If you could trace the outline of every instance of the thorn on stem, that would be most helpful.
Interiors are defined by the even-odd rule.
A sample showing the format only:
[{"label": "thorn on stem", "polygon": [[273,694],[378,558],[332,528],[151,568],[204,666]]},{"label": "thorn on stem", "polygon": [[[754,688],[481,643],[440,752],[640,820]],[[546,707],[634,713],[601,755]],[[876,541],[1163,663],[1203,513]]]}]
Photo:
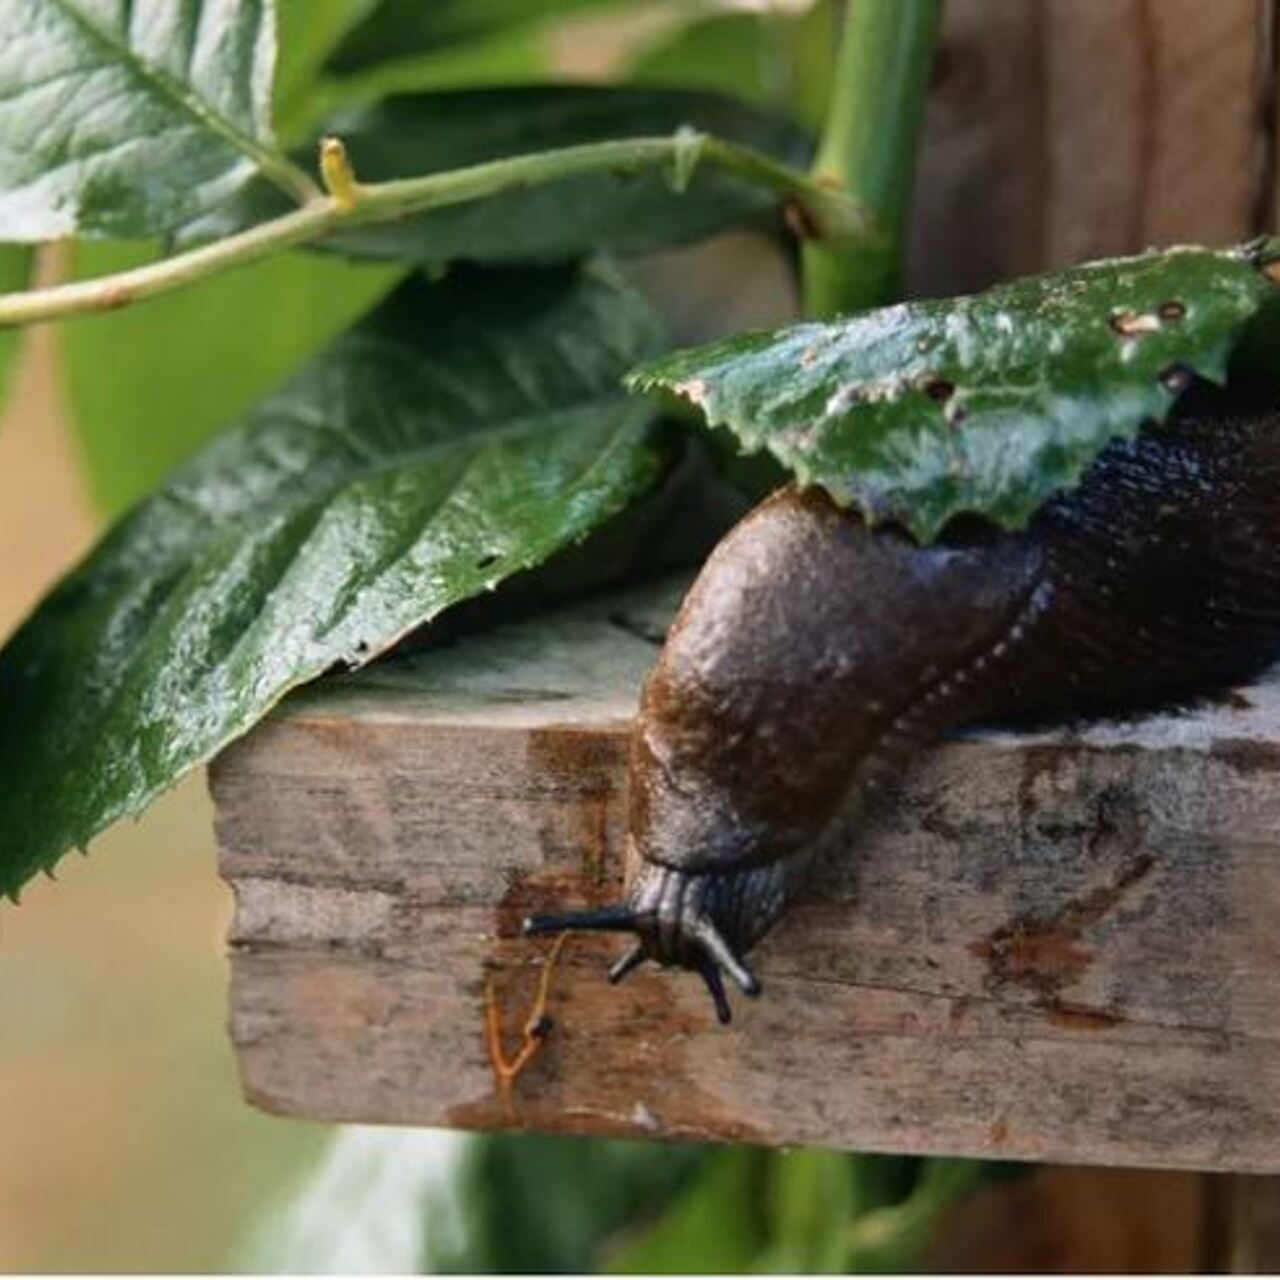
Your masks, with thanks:
[{"label": "thorn on stem", "polygon": [[688,126],[681,126],[675,133],[671,168],[669,179],[673,190],[678,194],[683,194],[687,189],[702,157],[707,139],[705,134]]}]

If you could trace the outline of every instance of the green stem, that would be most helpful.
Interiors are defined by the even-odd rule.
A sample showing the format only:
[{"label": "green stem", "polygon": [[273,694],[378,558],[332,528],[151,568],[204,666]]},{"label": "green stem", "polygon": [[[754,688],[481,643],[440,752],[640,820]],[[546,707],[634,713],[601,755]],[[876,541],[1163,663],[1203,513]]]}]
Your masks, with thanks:
[{"label": "green stem", "polygon": [[941,9],[941,0],[854,0],[846,17],[826,126],[813,169],[814,177],[849,194],[870,215],[875,235],[863,234],[845,243],[827,238],[805,245],[804,276],[806,310],[818,317],[883,305],[900,293],[902,246],[914,175],[916,151]]},{"label": "green stem", "polygon": [[314,242],[342,227],[382,222],[528,187],[594,173],[633,173],[669,167],[674,185],[682,186],[699,163],[712,163],[751,183],[776,191],[784,200],[798,207],[811,234],[842,242],[859,242],[869,234],[869,221],[853,200],[756,151],[684,129],[673,136],[606,141],[503,159],[427,176],[375,184],[355,183],[350,191],[311,198],[302,208],[219,241],[127,272],[40,290],[0,295],[0,328],[111,310],[188,285],[233,267],[245,265],[281,251]]}]

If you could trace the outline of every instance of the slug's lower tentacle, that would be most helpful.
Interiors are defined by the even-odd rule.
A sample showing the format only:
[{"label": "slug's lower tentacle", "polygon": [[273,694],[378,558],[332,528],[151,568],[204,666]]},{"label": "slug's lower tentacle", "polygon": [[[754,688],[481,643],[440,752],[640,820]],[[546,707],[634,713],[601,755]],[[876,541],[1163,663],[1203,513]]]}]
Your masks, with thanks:
[{"label": "slug's lower tentacle", "polygon": [[634,874],[625,905],[569,925],[634,931],[638,942],[611,971],[616,981],[647,958],[701,973],[722,1021],[728,1015],[721,973],[752,994],[759,986],[741,959],[783,915],[818,838],[853,791],[895,777],[946,730],[967,721],[1129,709],[1251,676],[1280,654],[1280,397],[1275,388],[1194,384],[1167,421],[1103,451],[1075,490],[1049,501],[1024,532],[1004,532],[976,519],[955,522],[935,544],[923,548],[893,527],[870,528],[818,490],[783,489],[757,508],[716,548],[685,601],[643,695],[630,755],[630,842]]},{"label": "slug's lower tentacle", "polygon": [[702,974],[722,1023],[729,1020],[730,1010],[721,975],[728,976],[749,997],[760,995],[761,983],[739,956],[770,928],[784,908],[787,899],[785,883],[796,867],[780,864],[712,874],[691,875],[652,863],[641,863],[625,903],[597,910],[527,918],[522,929],[528,935],[584,930],[636,933],[637,941],[609,968],[609,981],[616,984],[645,961],[691,969]]}]

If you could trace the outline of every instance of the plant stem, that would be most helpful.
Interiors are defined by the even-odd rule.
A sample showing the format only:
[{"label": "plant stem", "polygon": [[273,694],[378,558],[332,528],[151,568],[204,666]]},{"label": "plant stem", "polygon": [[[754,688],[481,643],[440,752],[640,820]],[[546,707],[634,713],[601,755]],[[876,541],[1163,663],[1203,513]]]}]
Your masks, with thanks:
[{"label": "plant stem", "polygon": [[[757,185],[776,191],[799,210],[810,235],[858,244],[870,234],[870,221],[852,199],[756,151],[684,129],[675,135],[601,142],[507,158],[422,177],[372,184],[340,181],[340,192],[314,197],[301,208],[221,240],[130,271],[41,290],[0,295],[0,329],[115,309],[198,281],[230,268],[248,264],[283,250],[315,242],[342,227],[383,222],[516,189],[594,173],[631,174],[670,166],[674,185],[683,184],[698,164],[711,163]],[[331,153],[329,177],[336,171]]]},{"label": "plant stem", "polygon": [[828,238],[804,246],[804,291],[807,312],[819,317],[881,305],[895,299],[900,292],[902,243],[914,176],[916,151],[941,9],[941,0],[853,0],[845,22],[825,129],[813,168],[814,177],[849,194],[869,215],[874,233],[843,242]]}]

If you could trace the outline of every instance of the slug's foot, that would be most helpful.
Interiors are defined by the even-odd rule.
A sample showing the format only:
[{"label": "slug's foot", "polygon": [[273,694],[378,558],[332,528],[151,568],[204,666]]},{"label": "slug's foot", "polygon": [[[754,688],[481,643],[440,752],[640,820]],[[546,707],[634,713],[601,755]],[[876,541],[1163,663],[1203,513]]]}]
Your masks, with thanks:
[{"label": "slug's foot", "polygon": [[727,1024],[732,1017],[722,975],[726,974],[751,998],[761,993],[759,980],[738,956],[726,936],[735,937],[732,914],[726,916],[723,909],[731,903],[724,893],[727,876],[711,874],[695,875],[648,863],[627,902],[595,911],[528,918],[524,923],[524,932],[529,935],[581,930],[636,933],[638,941],[608,970],[609,981],[616,984],[646,960],[699,972],[712,998],[718,1020]]}]

